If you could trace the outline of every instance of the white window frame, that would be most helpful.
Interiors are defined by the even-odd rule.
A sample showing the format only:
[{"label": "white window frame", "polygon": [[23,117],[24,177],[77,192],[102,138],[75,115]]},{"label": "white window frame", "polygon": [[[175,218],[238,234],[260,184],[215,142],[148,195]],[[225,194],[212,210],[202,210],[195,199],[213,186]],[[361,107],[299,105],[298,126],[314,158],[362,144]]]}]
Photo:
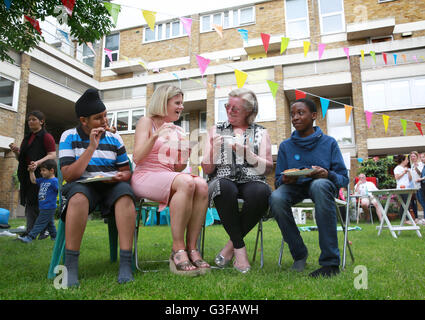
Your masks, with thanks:
[{"label": "white window frame", "polygon": [[[339,144],[340,148],[344,147],[345,148],[350,148],[355,146],[355,134],[354,129],[353,112],[350,116],[349,124],[346,123],[345,118],[340,122],[334,123],[336,122],[330,123],[329,121],[329,117],[326,117],[328,134],[329,134],[329,128],[331,127],[335,128],[336,127],[345,127],[349,125],[350,125],[351,129],[351,131],[352,143],[348,144]],[[332,112],[332,110],[339,109],[344,109],[344,107],[342,104],[343,102],[337,100],[348,99],[349,99],[349,103],[346,104],[351,105],[351,97],[341,97],[339,98],[332,98],[333,101],[339,102],[341,103],[341,107],[335,108],[329,108],[326,113]]]},{"label": "white window frame", "polygon": [[[87,45],[88,44],[83,43],[83,44],[78,45],[77,50],[77,59],[88,66],[94,68],[94,60],[93,62],[93,66],[88,65],[84,60],[85,59],[91,58],[95,58],[95,55]],[[84,54],[84,47],[85,45],[90,53],[91,54],[85,55]],[[96,44],[93,44],[93,49],[96,50]]]},{"label": "white window frame", "polygon": [[[420,80],[425,80],[425,76],[419,76],[417,77],[413,77],[390,79],[386,80],[372,81],[363,83],[364,109],[373,112],[381,111],[404,110],[421,108],[425,108],[425,104],[419,104],[415,99],[416,94],[414,88],[415,81]],[[396,82],[400,82],[403,81],[409,81],[409,89],[410,101],[406,101],[403,105],[396,105],[392,104],[391,97],[391,91],[390,84]],[[370,85],[376,85],[379,84],[384,85],[385,106],[378,107],[374,107],[369,101],[371,100],[367,88]]]},{"label": "white window frame", "polygon": [[309,11],[308,2],[309,1],[305,0],[307,9],[307,16],[304,18],[293,19],[291,20],[287,18],[287,12],[286,0],[284,1],[285,11],[285,25],[286,35],[288,35],[288,29],[289,31],[288,22],[294,22],[307,20],[307,34],[305,37],[299,38],[292,38],[297,40],[300,39],[305,39],[310,38],[310,30],[309,15]]},{"label": "white window frame", "polygon": [[10,105],[0,103],[0,107],[5,109],[17,112],[18,108],[19,94],[20,81],[7,76],[1,73],[0,72],[0,77],[1,77],[13,82],[14,83],[13,87],[13,91],[12,104]]},{"label": "white window frame", "polygon": [[[103,48],[109,49],[110,48],[106,48],[106,37],[116,35],[118,35],[118,49],[116,50],[111,51],[111,56],[116,53],[117,55],[117,60],[114,60],[109,63],[111,64],[112,62],[119,61],[120,42],[120,33],[113,33],[104,37],[103,46]],[[102,69],[110,69],[111,67],[112,66],[106,67],[105,68],[106,59],[108,59],[106,52],[103,49],[102,56]]]},{"label": "white window frame", "polygon": [[[136,107],[129,109],[111,110],[107,112],[108,120],[109,122],[109,115],[111,115],[111,113],[114,120],[112,124],[109,125],[111,126],[115,126],[117,129],[117,133],[122,134],[126,134],[135,133],[135,130],[131,129],[133,125],[133,116],[132,116],[134,111],[143,111],[143,115],[140,117],[144,117],[146,114],[146,108],[144,107]],[[119,112],[128,112],[128,130],[125,130],[119,131],[117,125],[117,117]]]},{"label": "white window frame", "polygon": [[[184,37],[188,36],[188,35],[185,30],[183,24],[180,20],[172,20],[161,23],[157,24],[156,23],[154,32],[156,37],[152,40],[147,40],[145,39],[148,26],[144,27],[143,32],[143,36],[142,43],[147,44],[145,43],[150,43],[177,38]],[[173,23],[175,23],[178,22],[179,24],[179,29],[178,34],[177,36],[173,36],[173,28]],[[167,24],[171,25],[170,26],[170,33],[168,37],[166,35]],[[161,35],[161,39],[159,39],[159,25],[161,25],[162,29]]]},{"label": "white window frame", "polygon": [[[206,15],[202,15],[200,16],[200,20],[199,29],[200,33],[205,33],[209,32],[214,31],[212,24],[213,24],[213,16],[219,14],[221,15],[221,26],[223,26],[223,29],[229,29],[237,27],[249,25],[257,23],[256,22],[256,16],[255,7],[253,6],[247,6],[249,7],[244,7],[222,11],[211,13]],[[246,9],[251,9],[252,11],[253,21],[248,22],[240,24],[240,20],[241,14],[241,10],[245,10]],[[209,17],[210,24],[210,28],[207,30],[203,30],[202,27],[202,21],[204,17]],[[228,11],[229,17],[229,24],[226,28],[224,25],[224,13]],[[237,23],[235,23],[234,18],[234,12],[237,11],[237,15],[238,19]]]},{"label": "white window frame", "polygon": [[[202,133],[206,133],[208,129],[207,126],[207,111],[200,111],[199,114],[199,132]],[[202,128],[202,119],[201,114],[205,114],[205,129]]]},{"label": "white window frame", "polygon": [[[342,11],[336,11],[322,15],[321,12],[321,1],[327,1],[325,0],[317,0],[318,2],[318,9],[320,25],[321,35],[326,35],[333,34],[342,33],[346,31],[345,16],[344,4],[344,0],[339,0],[342,4]],[[323,30],[323,17],[326,17],[338,15],[339,14],[341,15],[342,23],[342,29],[337,31],[325,32]]]}]

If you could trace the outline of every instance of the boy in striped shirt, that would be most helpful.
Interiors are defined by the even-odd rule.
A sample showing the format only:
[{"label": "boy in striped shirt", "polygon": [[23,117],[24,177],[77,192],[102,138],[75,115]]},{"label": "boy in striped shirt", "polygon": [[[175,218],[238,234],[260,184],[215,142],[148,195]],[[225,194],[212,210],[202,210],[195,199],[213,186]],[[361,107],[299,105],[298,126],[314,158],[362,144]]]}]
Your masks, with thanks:
[{"label": "boy in striped shirt", "polygon": [[[62,175],[66,183],[62,189],[62,194],[64,201],[61,218],[65,221],[65,264],[68,272],[67,287],[78,286],[78,261],[81,243],[89,214],[99,205],[103,217],[115,214],[115,217],[119,236],[120,252],[120,263],[118,279],[118,283],[125,283],[133,280],[132,269],[132,252],[133,234],[135,226],[135,197],[129,183],[131,175],[128,157],[122,139],[119,135],[109,131],[106,108],[95,89],[88,89],[75,104],[75,111],[80,123],[77,127],[64,132],[61,137],[59,147],[59,158]],[[99,175],[109,177],[111,180],[86,183],[81,182]]]}]

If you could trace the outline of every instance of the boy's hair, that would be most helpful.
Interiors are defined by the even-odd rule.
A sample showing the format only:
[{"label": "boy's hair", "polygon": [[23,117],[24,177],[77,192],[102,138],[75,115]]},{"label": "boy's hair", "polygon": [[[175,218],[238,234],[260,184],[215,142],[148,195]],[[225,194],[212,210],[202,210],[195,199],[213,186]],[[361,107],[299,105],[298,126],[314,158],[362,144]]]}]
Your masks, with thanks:
[{"label": "boy's hair", "polygon": [[317,112],[317,108],[315,103],[311,100],[310,99],[300,98],[302,99],[297,99],[292,105],[299,102],[303,103],[307,106],[311,113],[316,112]]},{"label": "boy's hair", "polygon": [[42,168],[46,168],[48,170],[54,169],[54,173],[56,174],[57,166],[56,161],[52,159],[49,159],[45,161],[38,167]]}]

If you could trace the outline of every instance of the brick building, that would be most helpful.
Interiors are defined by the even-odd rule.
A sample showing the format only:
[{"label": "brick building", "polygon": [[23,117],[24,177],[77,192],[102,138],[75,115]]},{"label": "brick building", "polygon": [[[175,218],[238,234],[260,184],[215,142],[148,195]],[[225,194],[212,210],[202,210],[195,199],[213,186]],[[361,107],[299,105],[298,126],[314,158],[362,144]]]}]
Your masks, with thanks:
[{"label": "brick building", "polygon": [[[280,142],[291,135],[291,125],[289,115],[289,104],[295,100],[295,89],[302,90],[320,106],[319,96],[331,100],[326,116],[322,116],[320,107],[317,123],[326,133],[336,138],[343,153],[350,153],[352,177],[356,174],[358,158],[399,154],[414,150],[425,152],[425,139],[413,122],[423,122],[425,106],[425,2],[400,0],[271,0],[267,1],[252,1],[243,6],[224,8],[209,12],[201,12],[186,17],[192,19],[191,37],[187,34],[179,17],[156,21],[155,31],[144,25],[114,31],[95,47],[96,55],[85,45],[79,46],[62,38],[53,25],[44,25],[47,40],[29,53],[13,53],[15,64],[0,62],[0,179],[0,207],[10,209],[14,216],[19,215],[18,194],[12,177],[17,167],[17,162],[7,146],[12,141],[21,142],[24,135],[26,113],[37,108],[46,114],[48,129],[58,142],[61,132],[76,125],[74,103],[86,88],[93,87],[99,89],[109,112],[125,142],[129,154],[133,153],[134,131],[137,120],[145,114],[145,108],[155,88],[163,83],[174,83],[185,91],[185,111],[179,124],[189,133],[196,131],[196,137],[201,142],[206,130],[216,122],[226,119],[223,106],[229,91],[237,87],[234,69],[249,73],[244,86],[253,90],[258,95],[260,111],[256,121],[269,129],[275,157]],[[196,54],[211,60],[203,77],[198,69]],[[280,84],[276,97],[272,96],[267,79]],[[268,53],[264,50],[261,33],[270,34]],[[346,123],[344,105],[353,106],[350,122]],[[281,53],[281,37],[290,38],[288,48]],[[365,110],[374,112],[369,128],[366,121]],[[385,132],[382,114],[390,116],[389,125]],[[238,29],[248,30],[248,42],[243,39]],[[196,158],[191,164],[192,172],[199,173]],[[405,135],[400,122],[401,118],[408,120]],[[214,28],[214,24],[223,26],[222,38]],[[319,44],[326,44],[323,54],[319,59]],[[310,41],[308,53],[304,55],[304,41]],[[112,63],[103,48],[111,50]],[[348,48],[349,60],[343,48]],[[269,182],[274,182],[271,174]]]}]

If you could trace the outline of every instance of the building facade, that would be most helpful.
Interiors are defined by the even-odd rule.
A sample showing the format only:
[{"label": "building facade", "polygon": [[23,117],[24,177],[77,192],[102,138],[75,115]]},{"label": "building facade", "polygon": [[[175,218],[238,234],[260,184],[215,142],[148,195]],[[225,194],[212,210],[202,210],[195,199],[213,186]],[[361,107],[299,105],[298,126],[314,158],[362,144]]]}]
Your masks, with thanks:
[{"label": "building facade", "polygon": [[[0,150],[0,207],[10,209],[14,216],[20,215],[17,188],[13,176],[18,164],[8,147],[10,142],[20,143],[25,133],[25,116],[29,111],[38,109],[46,114],[48,129],[58,142],[63,131],[76,125],[74,103],[87,88],[92,87],[100,90],[110,118],[122,136],[129,154],[133,152],[135,125],[146,112],[146,107],[155,88],[168,82],[183,88],[185,111],[179,123],[188,134],[202,144],[206,131],[215,123],[225,120],[224,104],[230,91],[237,87],[235,69],[249,74],[244,86],[257,93],[260,109],[256,121],[268,129],[272,143],[272,154],[276,157],[279,144],[292,133],[288,106],[295,100],[296,89],[305,93],[318,105],[318,118],[316,122],[327,134],[336,138],[343,153],[351,155],[351,177],[356,174],[359,158],[407,153],[413,150],[425,153],[425,137],[419,132],[420,124],[425,125],[425,2],[398,0],[272,0],[267,1],[253,1],[243,6],[223,8],[210,12],[202,12],[185,17],[192,19],[190,37],[178,17],[156,22],[154,31],[145,25],[114,31],[92,49],[85,45],[79,45],[61,38],[54,26],[45,26],[50,39],[28,53],[13,53],[15,64],[0,62]],[[191,157],[191,173],[199,174],[200,153]],[[196,55],[209,59],[210,63],[202,76],[198,65]],[[267,81],[278,83],[278,89],[274,98]],[[263,45],[262,34],[270,35],[267,54]],[[330,101],[328,110],[321,110],[321,97]],[[289,38],[288,47],[282,51],[282,38]],[[345,105],[353,107],[347,121]],[[389,117],[388,127],[383,123],[383,116]],[[365,110],[372,115],[368,124]],[[270,174],[268,181],[272,184],[274,175]]]}]

